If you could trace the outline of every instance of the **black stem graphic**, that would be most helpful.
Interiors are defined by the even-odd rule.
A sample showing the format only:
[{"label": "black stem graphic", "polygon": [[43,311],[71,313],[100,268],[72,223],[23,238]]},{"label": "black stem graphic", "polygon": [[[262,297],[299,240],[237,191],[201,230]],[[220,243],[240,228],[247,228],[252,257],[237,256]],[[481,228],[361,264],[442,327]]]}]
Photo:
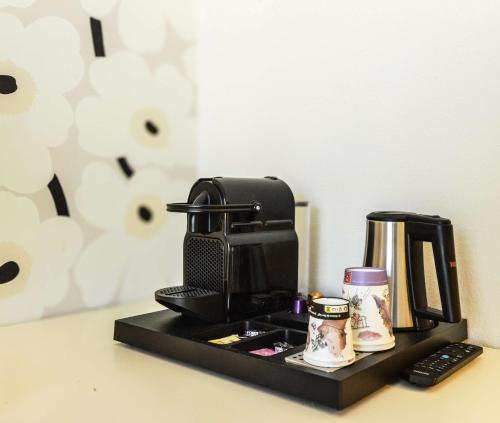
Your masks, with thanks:
[{"label": "black stem graphic", "polygon": [[130,165],[126,157],[120,157],[116,159],[118,163],[120,167],[120,168],[127,178],[131,178],[134,174],[134,170]]},{"label": "black stem graphic", "polygon": [[[105,57],[105,50],[103,37],[102,24],[100,20],[90,17],[90,24],[95,56],[98,57]],[[127,157],[120,157],[116,159],[120,168],[127,178],[131,178],[134,173],[134,169],[130,165],[126,158]]]},{"label": "black stem graphic", "polygon": [[103,36],[102,25],[100,20],[90,17],[90,23],[91,33],[93,42],[95,57],[105,57],[105,52]]},{"label": "black stem graphic", "polygon": [[70,216],[69,210],[64,192],[59,180],[55,173],[53,177],[48,186],[48,188],[52,196],[55,207],[58,215],[61,216]]}]

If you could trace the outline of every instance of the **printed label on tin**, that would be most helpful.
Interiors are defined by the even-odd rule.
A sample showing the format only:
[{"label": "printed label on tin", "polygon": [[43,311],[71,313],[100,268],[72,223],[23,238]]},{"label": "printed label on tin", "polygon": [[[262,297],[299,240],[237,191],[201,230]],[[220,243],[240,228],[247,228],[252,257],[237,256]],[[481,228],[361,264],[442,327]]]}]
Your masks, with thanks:
[{"label": "printed label on tin", "polygon": [[348,312],[348,305],[344,305],[336,306],[325,305],[324,308],[325,313],[341,313]]},{"label": "printed label on tin", "polygon": [[347,319],[349,316],[349,304],[335,305],[327,305],[315,303],[313,302],[310,312],[311,315],[317,318],[327,320],[336,320]]}]

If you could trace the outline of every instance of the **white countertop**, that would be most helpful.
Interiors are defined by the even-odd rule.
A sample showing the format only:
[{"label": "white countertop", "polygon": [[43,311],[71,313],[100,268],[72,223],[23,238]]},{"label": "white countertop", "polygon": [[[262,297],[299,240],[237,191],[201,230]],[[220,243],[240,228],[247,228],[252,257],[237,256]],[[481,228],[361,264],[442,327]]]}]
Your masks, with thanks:
[{"label": "white countertop", "polygon": [[114,319],[163,309],[158,304],[149,302],[91,311],[8,327],[0,328],[0,422],[123,422],[253,422],[331,422],[335,416],[342,416],[342,422],[374,423],[379,422],[429,422],[434,417],[450,422],[500,422],[500,350],[485,348],[484,354],[437,386],[423,390],[414,388],[403,382],[384,387],[370,396],[341,412],[313,405],[229,378],[140,351],[112,340]]}]

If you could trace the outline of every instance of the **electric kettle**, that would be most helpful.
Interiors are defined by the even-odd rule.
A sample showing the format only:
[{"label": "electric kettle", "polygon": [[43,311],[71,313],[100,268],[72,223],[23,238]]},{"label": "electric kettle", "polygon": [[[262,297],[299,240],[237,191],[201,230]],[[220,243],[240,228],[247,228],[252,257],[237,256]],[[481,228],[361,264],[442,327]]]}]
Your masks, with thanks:
[{"label": "electric kettle", "polygon": [[[436,215],[432,216],[412,213],[383,211],[368,214],[367,218],[364,266],[385,268],[388,276],[390,289],[393,327],[396,330],[424,330],[433,328],[437,321],[454,323],[460,321],[461,317],[453,232],[453,227],[450,220]],[[432,246],[442,310],[438,310],[428,306],[424,272],[423,242],[431,242]]]}]

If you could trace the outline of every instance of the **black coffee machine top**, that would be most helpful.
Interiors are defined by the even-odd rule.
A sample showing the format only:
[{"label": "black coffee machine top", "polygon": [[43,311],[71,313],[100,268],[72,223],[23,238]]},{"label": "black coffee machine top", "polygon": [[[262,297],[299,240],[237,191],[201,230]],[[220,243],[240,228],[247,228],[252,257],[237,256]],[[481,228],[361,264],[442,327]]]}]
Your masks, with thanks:
[{"label": "black coffee machine top", "polygon": [[187,213],[187,230],[184,238],[183,255],[183,285],[161,289],[155,293],[156,300],[164,306],[189,316],[212,322],[229,321],[281,310],[290,309],[292,299],[297,290],[298,256],[298,239],[294,228],[295,204],[293,195],[287,184],[275,177],[255,178],[235,178],[215,177],[199,179],[192,187],[186,203],[172,203],[167,205],[167,211]]}]

